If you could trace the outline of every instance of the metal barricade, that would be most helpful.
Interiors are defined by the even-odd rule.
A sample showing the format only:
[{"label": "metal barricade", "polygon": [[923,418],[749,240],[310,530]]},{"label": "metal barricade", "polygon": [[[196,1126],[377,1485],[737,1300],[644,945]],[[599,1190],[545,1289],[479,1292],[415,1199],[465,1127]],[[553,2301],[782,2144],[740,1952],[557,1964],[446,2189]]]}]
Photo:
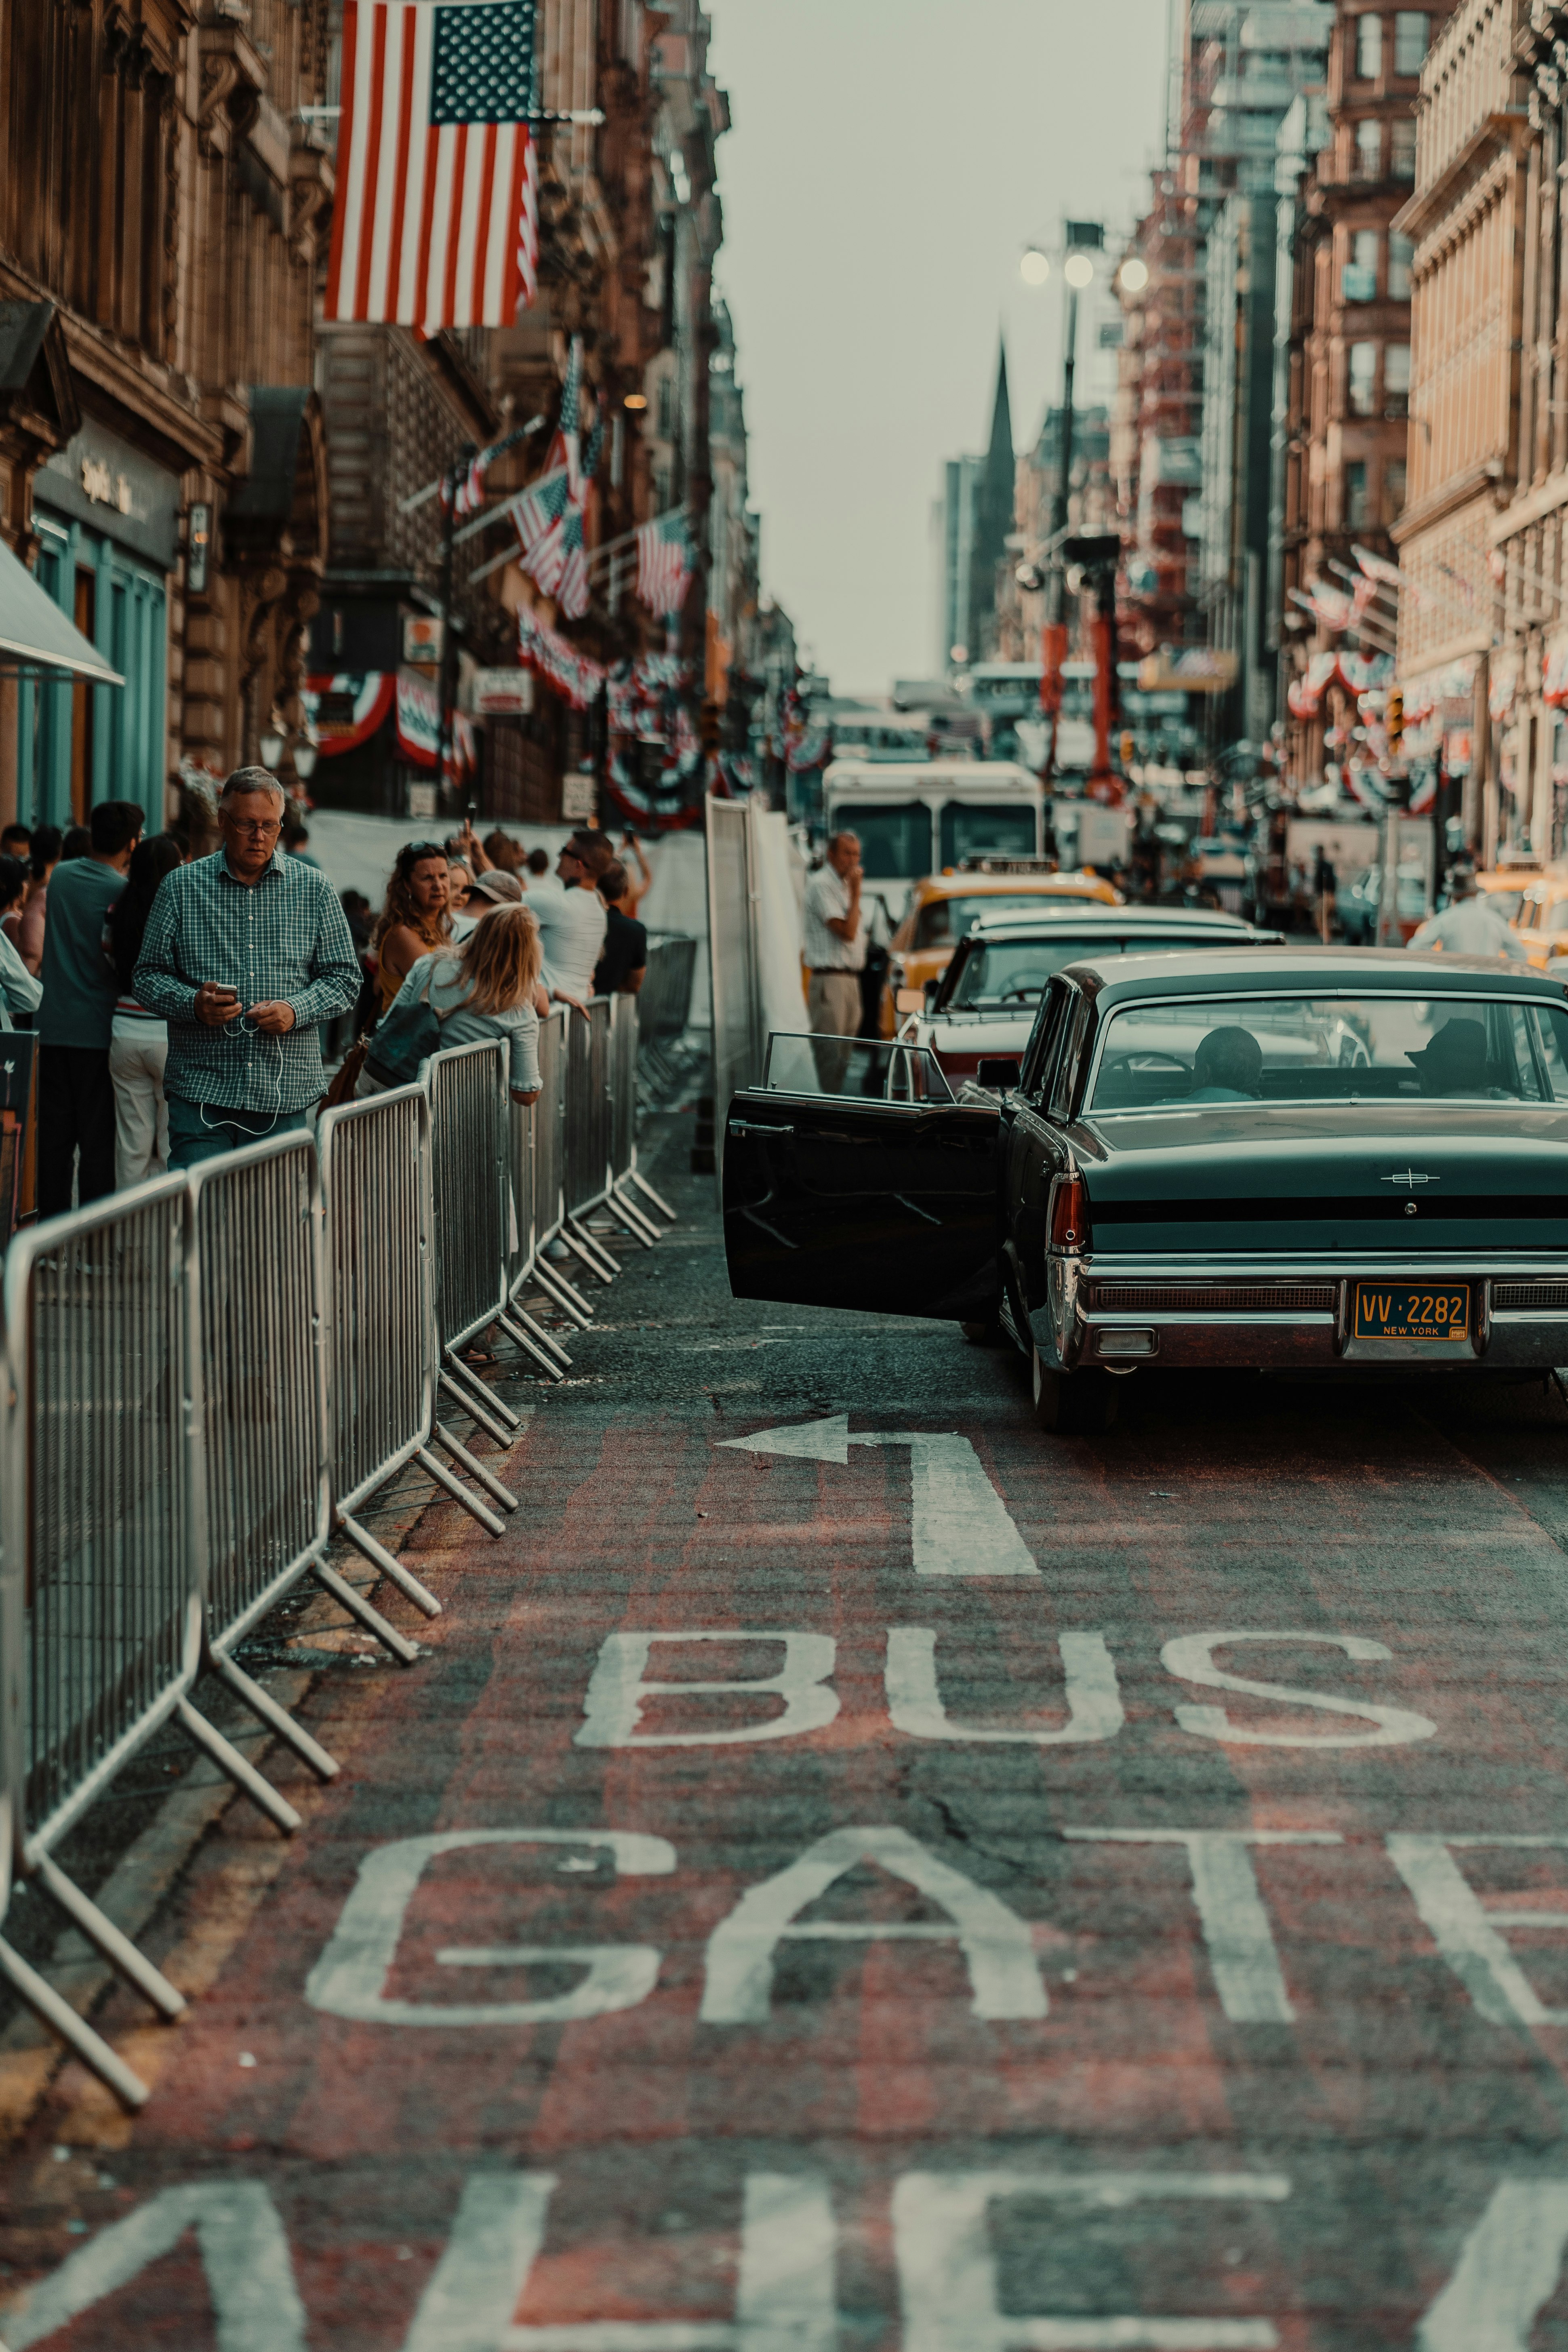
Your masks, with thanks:
[{"label": "metal barricade", "polygon": [[[508,1045],[486,1041],[441,1051],[421,1066],[418,1082],[427,1089],[431,1110],[438,1384],[503,1447],[513,1441],[522,1426],[518,1416],[462,1364],[458,1351],[497,1321],[519,1337],[505,1312],[509,1302],[510,1230],[508,1089]],[[510,1504],[516,1503],[504,1488],[490,1488]]]},{"label": "metal barricade", "polygon": [[[324,1266],[331,1360],[329,1472],[331,1520],[338,1529],[428,1616],[439,1614],[440,1603],[366,1528],[357,1515],[363,1505],[413,1459],[497,1533],[500,1526],[429,1452],[437,1423],[430,1109],[426,1092],[416,1084],[327,1111],[316,1129],[325,1207]],[[398,1635],[389,1646],[408,1664],[418,1651]]]},{"label": "metal barricade", "polygon": [[547,1376],[561,1381],[571,1367],[571,1359],[560,1343],[526,1310],[520,1295],[535,1270],[540,1220],[541,1169],[557,1129],[558,1055],[545,1046],[545,1038],[557,1039],[560,1032],[553,1019],[540,1024],[541,1089],[533,1106],[510,1105],[510,1242],[508,1286],[509,1308],[514,1336]]},{"label": "metal barricade", "polygon": [[591,1192],[588,1206],[595,1205],[605,1198],[610,1184],[613,1150],[612,1070],[613,999],[596,996],[589,1005],[590,1160],[588,1172]]},{"label": "metal barricade", "polygon": [[645,981],[637,1001],[639,1019],[639,1046],[645,1048],[680,1037],[688,1026],[699,941],[694,938],[670,935],[649,939]]},{"label": "metal barricade", "polygon": [[[0,1650],[4,1707],[0,1780],[9,1818],[5,1892],[13,1860],[42,1884],[100,1952],[169,2018],[181,2013],[183,1999],[51,1860],[49,1850],[153,1732],[182,1706],[201,1664],[199,1599],[185,1472],[188,1334],[180,1297],[187,1260],[190,1195],[185,1179],[172,1175],[19,1233],[5,1256],[2,1330],[5,1392],[0,1509]],[[19,1994],[129,2105],[142,2104],[146,2088],[97,2034],[3,1941],[0,1967]]]},{"label": "metal barricade", "polygon": [[611,1114],[610,1181],[614,1187],[631,1175],[636,1160],[636,1071],[640,1020],[639,999],[623,995],[612,999],[610,1110]]},{"label": "metal barricade", "polygon": [[[550,1264],[546,1253],[551,1244],[565,1234],[568,1192],[568,1157],[571,1112],[572,1033],[584,1027],[582,1016],[565,1006],[555,1006],[540,1024],[539,1047],[542,1091],[532,1116],[534,1230],[531,1255],[520,1264],[511,1286],[514,1303],[530,1281],[579,1328],[588,1328],[593,1309],[558,1267]],[[512,1310],[534,1339],[568,1367],[571,1361],[561,1347],[516,1303]]]}]

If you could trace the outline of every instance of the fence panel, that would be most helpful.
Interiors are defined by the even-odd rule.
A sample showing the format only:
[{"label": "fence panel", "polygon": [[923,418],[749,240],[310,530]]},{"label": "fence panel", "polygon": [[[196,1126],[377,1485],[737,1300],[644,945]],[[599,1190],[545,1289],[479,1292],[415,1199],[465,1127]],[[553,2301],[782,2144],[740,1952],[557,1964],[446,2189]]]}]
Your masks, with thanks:
[{"label": "fence panel", "polygon": [[688,1027],[698,944],[696,938],[666,935],[649,940],[645,982],[637,1002],[641,1043],[652,1045],[679,1038]]},{"label": "fence panel", "polygon": [[330,1532],[326,1361],[321,1258],[321,1191],[318,1155],[309,1135],[290,1132],[197,1166],[189,1176],[194,1206],[187,1239],[186,1282],[194,1384],[192,1490],[209,1642],[216,1652],[228,1649],[319,1557]]},{"label": "fence panel", "polygon": [[542,1088],[534,1120],[534,1245],[540,1246],[558,1231],[563,1213],[567,1057],[566,1022],[573,1017],[567,1008],[556,1006],[540,1026],[539,1047]]},{"label": "fence panel", "polygon": [[707,804],[710,984],[712,1013],[715,1152],[721,1180],[722,1153],[729,1102],[734,1091],[759,1076],[765,1042],[758,959],[751,803],[728,803],[710,796]]},{"label": "fence panel", "polygon": [[594,1179],[595,1119],[592,1095],[593,1024],[578,1013],[569,1017],[566,1037],[564,1208],[568,1216],[580,1216],[597,1198]]},{"label": "fence panel", "polygon": [[617,996],[612,1000],[610,1104],[611,1124],[610,1181],[614,1185],[631,1174],[636,1158],[637,1060],[639,1036],[639,999],[629,996]]},{"label": "fence panel", "polygon": [[456,1349],[488,1325],[507,1303],[510,1222],[506,1191],[508,1047],[485,1042],[439,1053],[421,1066],[420,1082],[427,1087],[431,1107],[437,1267],[436,1294],[438,1339],[443,1350]]},{"label": "fence panel", "polygon": [[590,1152],[589,1175],[592,1202],[601,1202],[608,1189],[613,1145],[613,1114],[611,1094],[613,1080],[612,1038],[613,1000],[598,996],[590,1002],[589,1076],[590,1095]]},{"label": "fence panel", "polygon": [[190,1196],[184,1178],[170,1176],[18,1234],[5,1261],[4,1333],[6,1408],[0,1538],[3,1546],[6,1788],[17,1818],[19,1847],[30,1861],[58,1837],[191,1685],[199,1661],[198,1601],[188,1528],[184,1454],[187,1335],[181,1297],[186,1258]]},{"label": "fence panel", "polygon": [[413,1085],[322,1114],[317,1131],[325,1206],[327,1299],[331,1347],[331,1487],[334,1512],[351,1511],[407,1461],[428,1437],[434,1403],[434,1270],[429,1192],[430,1112],[424,1089]]}]

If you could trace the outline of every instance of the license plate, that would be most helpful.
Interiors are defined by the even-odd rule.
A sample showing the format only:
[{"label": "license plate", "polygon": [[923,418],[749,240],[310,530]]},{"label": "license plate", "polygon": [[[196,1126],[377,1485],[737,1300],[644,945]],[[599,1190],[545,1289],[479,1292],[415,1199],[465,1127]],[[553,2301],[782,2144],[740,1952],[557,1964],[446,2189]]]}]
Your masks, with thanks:
[{"label": "license plate", "polygon": [[1468,1285],[1431,1286],[1392,1283],[1359,1282],[1355,1288],[1353,1337],[1439,1341],[1468,1341],[1470,1294]]}]

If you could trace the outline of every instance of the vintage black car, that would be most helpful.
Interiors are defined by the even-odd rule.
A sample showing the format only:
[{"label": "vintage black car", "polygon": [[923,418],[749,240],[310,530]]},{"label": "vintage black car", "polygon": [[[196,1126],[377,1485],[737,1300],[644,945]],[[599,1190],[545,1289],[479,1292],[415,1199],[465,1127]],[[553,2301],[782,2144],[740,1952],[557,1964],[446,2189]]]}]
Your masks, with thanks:
[{"label": "vintage black car", "polygon": [[999,1327],[1029,1358],[1037,1418],[1049,1430],[1102,1428],[1113,1413],[1120,1379],[1142,1366],[1328,1371],[1373,1366],[1538,1377],[1568,1360],[1568,991],[1524,966],[1438,954],[1298,947],[1102,958],[1058,972],[1040,1004],[1016,1087],[1000,1098],[973,1087],[954,1097],[928,1051],[861,1040],[773,1037],[762,1085],[735,1095],[725,1130],[724,1215],[731,1286],[739,1297],[953,1319],[975,1338]]}]

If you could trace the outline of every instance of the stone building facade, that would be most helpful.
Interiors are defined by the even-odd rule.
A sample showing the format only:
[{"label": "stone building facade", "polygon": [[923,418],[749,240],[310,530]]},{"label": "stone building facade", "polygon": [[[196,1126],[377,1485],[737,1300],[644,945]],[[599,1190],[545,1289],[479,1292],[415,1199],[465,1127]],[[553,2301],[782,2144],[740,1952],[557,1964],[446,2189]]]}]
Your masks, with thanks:
[{"label": "stone building facade", "polygon": [[1519,490],[1534,474],[1537,454],[1521,446],[1521,404],[1532,171],[1529,73],[1519,47],[1531,16],[1530,0],[1460,0],[1434,45],[1421,78],[1415,192],[1390,226],[1412,241],[1412,350],[1407,509],[1391,530],[1407,584],[1400,597],[1398,660],[1411,751],[1440,756],[1450,737],[1469,736],[1462,816],[1467,835],[1489,860],[1502,839],[1518,835],[1538,733],[1529,695],[1521,707],[1504,665],[1493,675],[1494,601],[1491,560],[1504,513],[1514,509],[1516,533],[1535,528],[1520,519]]},{"label": "stone building facade", "polygon": [[197,8],[187,0],[0,0],[0,531],[125,678],[123,689],[0,682],[0,817],[68,824],[101,797],[133,797],[161,824],[171,778],[185,764],[220,773],[255,751],[274,714],[297,715],[305,644],[326,558],[326,472],[321,407],[311,384],[312,306],[318,248],[332,195],[332,165],[305,110],[323,101],[330,49],[327,0],[260,0]]}]

